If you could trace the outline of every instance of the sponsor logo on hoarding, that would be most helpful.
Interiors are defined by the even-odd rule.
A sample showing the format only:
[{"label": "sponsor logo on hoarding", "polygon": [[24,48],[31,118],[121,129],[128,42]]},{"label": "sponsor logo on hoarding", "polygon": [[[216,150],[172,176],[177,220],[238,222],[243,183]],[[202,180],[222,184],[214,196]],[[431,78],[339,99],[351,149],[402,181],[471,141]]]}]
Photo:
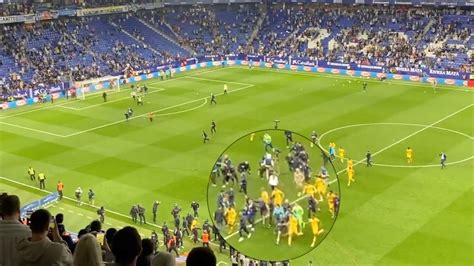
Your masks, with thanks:
[{"label": "sponsor logo on hoarding", "polygon": [[305,66],[303,68],[304,71],[310,72],[312,69],[311,67]]},{"label": "sponsor logo on hoarding", "polygon": [[82,90],[83,93],[89,92],[91,89],[89,86],[87,87],[83,87]]},{"label": "sponsor logo on hoarding", "polygon": [[243,65],[247,65],[250,63],[248,61],[244,60],[242,60],[241,63]]},{"label": "sponsor logo on hoarding", "polygon": [[186,67],[180,67],[179,70],[181,71],[185,71],[186,69]]},{"label": "sponsor logo on hoarding", "polygon": [[100,83],[96,85],[95,88],[97,90],[99,90],[103,88],[103,83]]},{"label": "sponsor logo on hoarding", "polygon": [[325,72],[325,68],[319,67],[318,66],[317,71],[321,73]]},{"label": "sponsor logo on hoarding", "polygon": [[271,68],[272,67],[272,63],[265,63],[264,66],[268,68]]},{"label": "sponsor logo on hoarding", "polygon": [[385,73],[377,73],[377,77],[379,78],[383,78],[387,76],[386,75]]},{"label": "sponsor logo on hoarding", "polygon": [[211,63],[213,64],[211,65],[215,66],[219,66],[221,63],[221,61],[215,61]]},{"label": "sponsor logo on hoarding", "polygon": [[17,106],[21,106],[26,105],[26,101],[22,99],[23,100],[17,100],[16,103]]},{"label": "sponsor logo on hoarding", "polygon": [[451,85],[455,84],[455,80],[451,79],[445,79],[444,82],[446,84]]},{"label": "sponsor logo on hoarding", "polygon": [[347,69],[346,74],[352,76],[355,74],[355,71],[353,70],[348,70]]},{"label": "sponsor logo on hoarding", "polygon": [[228,63],[226,64],[231,65],[235,65],[236,62],[234,60],[230,60],[226,62]]},{"label": "sponsor logo on hoarding", "polygon": [[297,70],[298,68],[299,67],[295,65],[291,65],[290,68],[292,70]]},{"label": "sponsor logo on hoarding", "polygon": [[278,63],[277,68],[282,69],[286,68],[285,67],[285,65],[283,64],[279,64]]},{"label": "sponsor logo on hoarding", "polygon": [[402,75],[394,74],[393,77],[393,79],[398,80],[402,80],[403,78],[403,76]]},{"label": "sponsor logo on hoarding", "polygon": [[361,76],[365,77],[369,77],[371,74],[371,73],[366,71],[362,71],[361,74]]},{"label": "sponsor logo on hoarding", "polygon": [[208,63],[204,62],[199,64],[201,68],[202,67],[206,67],[208,65],[206,64]]},{"label": "sponsor logo on hoarding", "polygon": [[5,103],[0,104],[1,108],[4,109],[8,109],[9,108],[8,103],[5,102]]},{"label": "sponsor logo on hoarding", "polygon": [[437,79],[429,77],[428,79],[427,77],[427,82],[432,83]]},{"label": "sponsor logo on hoarding", "polygon": [[60,98],[60,94],[58,93],[54,93],[50,95],[52,96],[50,97],[53,97],[53,99],[57,99]]},{"label": "sponsor logo on hoarding", "polygon": [[151,73],[149,74],[147,74],[147,78],[149,79],[153,78],[153,74]]},{"label": "sponsor logo on hoarding", "polygon": [[338,69],[331,69],[331,73],[336,74],[340,74],[340,70]]},{"label": "sponsor logo on hoarding", "polygon": [[141,80],[141,76],[137,76],[135,77],[134,78],[135,81],[140,81]]},{"label": "sponsor logo on hoarding", "polygon": [[420,77],[418,76],[411,76],[409,77],[411,81],[420,81]]}]

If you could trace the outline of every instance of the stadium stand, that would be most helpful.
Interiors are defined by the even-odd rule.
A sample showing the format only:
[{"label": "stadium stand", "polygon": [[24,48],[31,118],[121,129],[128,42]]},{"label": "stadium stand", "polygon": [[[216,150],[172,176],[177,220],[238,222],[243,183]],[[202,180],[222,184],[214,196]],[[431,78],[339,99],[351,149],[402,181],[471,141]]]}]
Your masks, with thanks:
[{"label": "stadium stand", "polygon": [[[400,6],[367,6],[362,12],[360,8],[346,5],[296,4],[250,4],[228,5],[172,6],[149,10],[142,10],[110,15],[57,18],[32,24],[17,23],[0,25],[0,86],[3,99],[9,96],[22,97],[14,93],[33,87],[54,85],[65,79],[79,81],[114,74],[122,74],[127,67],[145,71],[151,67],[195,56],[236,54],[243,53],[329,61],[333,62],[380,66],[389,69],[393,67],[416,68],[428,67],[433,70],[466,71],[473,57],[474,38],[472,34],[474,19],[469,10],[464,8],[441,9],[426,7]],[[8,5],[0,7],[0,14],[6,15],[32,13],[34,8],[24,5]],[[100,6],[106,3],[92,2],[90,6]]]}]

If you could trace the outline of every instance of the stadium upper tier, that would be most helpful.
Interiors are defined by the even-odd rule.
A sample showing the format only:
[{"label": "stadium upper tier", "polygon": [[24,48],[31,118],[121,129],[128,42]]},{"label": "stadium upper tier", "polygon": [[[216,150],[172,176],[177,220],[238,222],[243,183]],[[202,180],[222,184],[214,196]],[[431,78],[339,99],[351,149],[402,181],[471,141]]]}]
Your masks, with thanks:
[{"label": "stadium upper tier", "polygon": [[180,6],[109,15],[82,17],[70,17],[28,24],[4,24],[0,26],[0,84],[3,93],[40,84],[55,84],[66,77],[81,80],[120,73],[129,66],[139,70],[196,55],[242,53],[299,58],[323,59],[332,62],[366,64],[388,67],[427,68],[439,70],[458,71],[467,67],[474,57],[474,17],[468,9],[450,8],[439,9],[402,6],[351,6],[308,4],[237,4],[231,5]]}]

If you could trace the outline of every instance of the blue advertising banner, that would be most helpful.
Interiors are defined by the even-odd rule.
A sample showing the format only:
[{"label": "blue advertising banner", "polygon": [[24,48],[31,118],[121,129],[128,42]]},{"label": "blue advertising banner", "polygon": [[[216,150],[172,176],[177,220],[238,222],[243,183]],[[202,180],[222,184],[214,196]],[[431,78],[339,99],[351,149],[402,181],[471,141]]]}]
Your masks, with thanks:
[{"label": "blue advertising banner", "polygon": [[26,217],[27,212],[31,212],[50,204],[51,204],[59,200],[59,196],[58,191],[54,193],[50,194],[38,200],[29,203],[20,208],[20,212],[22,217]]}]

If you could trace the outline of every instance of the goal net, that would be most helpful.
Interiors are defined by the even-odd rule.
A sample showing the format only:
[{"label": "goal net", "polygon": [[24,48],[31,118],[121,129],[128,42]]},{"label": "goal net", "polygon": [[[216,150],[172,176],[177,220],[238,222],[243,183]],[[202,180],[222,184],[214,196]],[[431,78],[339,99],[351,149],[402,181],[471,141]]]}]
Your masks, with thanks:
[{"label": "goal net", "polygon": [[120,91],[120,80],[121,76],[106,76],[104,77],[87,80],[74,82],[74,87],[76,88],[76,92],[77,98],[81,99],[85,99],[87,94],[88,95],[102,93],[104,90],[109,91],[111,90],[116,91]]}]

